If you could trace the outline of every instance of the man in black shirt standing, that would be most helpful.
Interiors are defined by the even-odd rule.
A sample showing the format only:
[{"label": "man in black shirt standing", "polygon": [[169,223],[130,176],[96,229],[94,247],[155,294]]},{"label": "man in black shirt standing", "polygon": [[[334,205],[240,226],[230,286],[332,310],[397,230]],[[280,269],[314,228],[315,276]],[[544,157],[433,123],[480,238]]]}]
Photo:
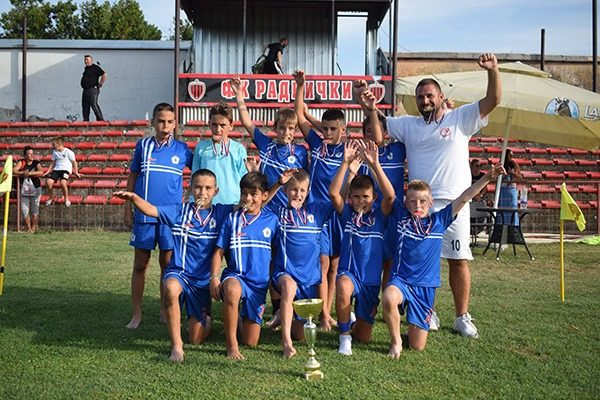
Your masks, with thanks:
[{"label": "man in black shirt standing", "polygon": [[264,74],[284,74],[283,69],[283,52],[284,48],[288,46],[288,40],[286,37],[282,37],[279,42],[273,43],[267,46],[269,51],[266,57],[264,68]]},{"label": "man in black shirt standing", "polygon": [[84,55],[84,62],[85,66],[81,81],[81,86],[83,90],[82,99],[82,112],[84,121],[89,121],[90,107],[93,111],[97,121],[104,121],[103,116],[98,103],[98,97],[100,88],[102,87],[106,80],[106,72],[98,65],[93,63],[93,59],[91,55]]}]

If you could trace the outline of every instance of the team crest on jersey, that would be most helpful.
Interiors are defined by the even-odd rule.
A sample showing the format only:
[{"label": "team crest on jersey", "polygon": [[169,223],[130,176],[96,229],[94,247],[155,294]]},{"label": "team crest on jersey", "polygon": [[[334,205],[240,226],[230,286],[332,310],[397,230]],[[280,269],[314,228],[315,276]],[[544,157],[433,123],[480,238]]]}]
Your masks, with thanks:
[{"label": "team crest on jersey", "polygon": [[390,160],[394,159],[393,158],[393,153],[391,152],[387,155],[387,159]]},{"label": "team crest on jersey", "polygon": [[271,235],[271,229],[267,227],[261,232],[263,232],[263,236],[266,238],[270,237]]},{"label": "team crest on jersey", "polygon": [[178,164],[180,160],[181,159],[177,156],[173,156],[171,159],[172,164]]},{"label": "team crest on jersey", "polygon": [[308,222],[313,223],[314,223],[314,216],[313,214],[309,214],[307,218]]},{"label": "team crest on jersey", "polygon": [[216,220],[213,218],[212,218],[209,223],[209,227],[213,229],[216,227]]},{"label": "team crest on jersey", "polygon": [[443,137],[448,137],[451,133],[451,129],[447,127],[440,129],[440,135]]},{"label": "team crest on jersey", "polygon": [[134,233],[132,232],[131,236],[131,240],[132,242],[136,240],[136,237]]},{"label": "team crest on jersey", "polygon": [[296,157],[294,155],[290,155],[287,159],[288,163],[292,164],[296,162]]},{"label": "team crest on jersey", "polygon": [[337,153],[333,156],[336,158],[341,158],[343,155],[343,153],[339,152],[341,153]]}]

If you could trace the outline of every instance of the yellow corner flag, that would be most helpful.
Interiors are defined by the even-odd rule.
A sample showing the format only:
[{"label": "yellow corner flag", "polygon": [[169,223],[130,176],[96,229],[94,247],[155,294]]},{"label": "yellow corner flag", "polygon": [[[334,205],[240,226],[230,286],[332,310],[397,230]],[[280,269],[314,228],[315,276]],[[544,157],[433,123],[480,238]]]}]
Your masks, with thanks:
[{"label": "yellow corner flag", "polygon": [[563,182],[561,186],[561,203],[560,220],[570,220],[575,221],[580,231],[585,230],[585,226],[586,222],[585,218],[581,210],[573,199],[569,193],[566,188],[566,184]]},{"label": "yellow corner flag", "polygon": [[10,154],[6,160],[2,173],[0,175],[0,193],[6,193],[5,196],[4,221],[3,228],[2,247],[0,269],[0,296],[3,292],[4,274],[6,251],[6,245],[8,229],[8,221],[9,207],[10,193],[12,186],[12,157]]}]

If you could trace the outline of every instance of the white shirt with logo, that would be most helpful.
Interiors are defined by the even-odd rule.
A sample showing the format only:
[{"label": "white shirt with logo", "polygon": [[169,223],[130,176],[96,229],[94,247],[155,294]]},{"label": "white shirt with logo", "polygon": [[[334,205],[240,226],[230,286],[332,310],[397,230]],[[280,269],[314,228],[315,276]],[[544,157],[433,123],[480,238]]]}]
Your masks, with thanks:
[{"label": "white shirt with logo", "polygon": [[65,147],[62,151],[53,150],[52,155],[52,159],[55,163],[54,170],[59,171],[67,171],[69,174],[72,173],[72,162],[75,161],[75,156],[73,151]]},{"label": "white shirt with logo", "polygon": [[488,118],[481,119],[479,112],[479,102],[474,102],[446,112],[441,120],[426,123],[422,116],[387,117],[386,121],[390,136],[405,144],[408,163],[409,180],[418,179],[428,182],[432,189],[433,199],[455,199],[467,188],[471,185],[471,175],[469,165],[469,149],[468,145],[470,137],[487,125]]}]

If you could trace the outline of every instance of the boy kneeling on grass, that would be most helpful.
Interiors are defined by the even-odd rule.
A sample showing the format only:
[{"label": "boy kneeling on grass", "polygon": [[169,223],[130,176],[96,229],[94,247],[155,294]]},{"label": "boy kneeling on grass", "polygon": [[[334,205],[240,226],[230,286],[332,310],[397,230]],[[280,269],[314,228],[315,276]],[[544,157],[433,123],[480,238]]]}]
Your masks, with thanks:
[{"label": "boy kneeling on grass", "polygon": [[440,260],[443,234],[462,208],[487,185],[489,181],[506,172],[501,164],[497,164],[485,175],[476,182],[451,203],[441,210],[430,215],[429,210],[433,203],[431,189],[426,182],[418,180],[410,181],[406,193],[405,208],[396,203],[392,215],[396,236],[396,245],[391,278],[383,293],[383,313],[391,338],[391,343],[388,356],[395,359],[400,357],[402,349],[402,341],[400,333],[400,316],[399,305],[407,314],[409,347],[415,350],[423,350],[426,344],[434,302],[436,289],[440,286]]},{"label": "boy kneeling on grass", "polygon": [[167,326],[172,345],[169,361],[180,362],[184,359],[183,343],[181,335],[181,306],[185,303],[189,324],[189,342],[194,345],[203,343],[210,333],[211,325],[211,301],[209,289],[209,283],[212,254],[220,228],[227,215],[232,211],[233,205],[212,204],[213,198],[219,191],[214,173],[206,169],[198,169],[191,177],[191,186],[194,202],[174,204],[169,206],[155,206],[143,199],[133,192],[121,191],[115,192],[114,196],[130,201],[145,215],[157,218],[161,223],[170,227],[174,238],[174,253],[166,269],[162,283],[164,292],[164,307],[166,311]]}]

